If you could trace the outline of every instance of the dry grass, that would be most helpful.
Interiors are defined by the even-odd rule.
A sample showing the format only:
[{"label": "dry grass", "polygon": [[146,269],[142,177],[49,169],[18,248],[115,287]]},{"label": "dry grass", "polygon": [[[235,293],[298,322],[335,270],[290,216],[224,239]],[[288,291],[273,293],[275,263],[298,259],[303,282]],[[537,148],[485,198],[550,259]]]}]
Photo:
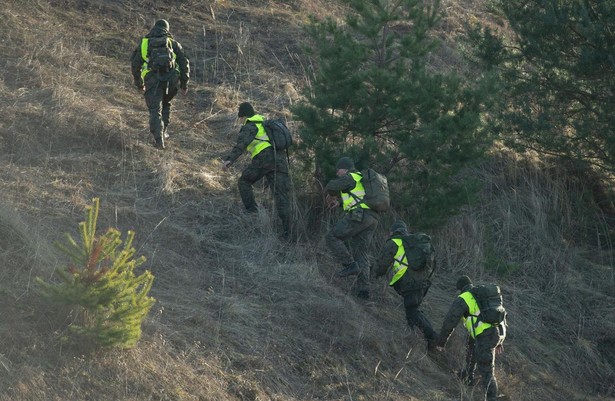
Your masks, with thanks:
[{"label": "dry grass", "polygon": [[[263,187],[256,190],[263,207],[257,215],[243,214],[235,185],[244,159],[229,173],[221,173],[219,159],[231,147],[238,129],[234,108],[243,100],[252,101],[263,114],[289,115],[288,106],[297,101],[310,61],[301,56],[301,25],[308,13],[337,13],[342,7],[329,2],[304,0],[295,2],[252,1],[172,2],[156,7],[152,1],[16,1],[0,10],[6,58],[0,60],[5,73],[0,81],[0,183],[3,196],[0,218],[0,400],[279,400],[479,400],[481,394],[456,382],[450,371],[462,363],[464,335],[457,329],[442,366],[426,356],[423,342],[407,329],[400,299],[381,281],[373,283],[374,307],[357,303],[350,294],[350,281],[333,279],[334,266],[320,236],[336,216],[316,216],[297,186],[295,219],[310,228],[299,231],[300,244],[286,245],[278,241],[271,197]],[[454,296],[451,283],[461,271],[482,280],[497,280],[503,285],[512,325],[505,355],[498,359],[497,373],[504,393],[516,400],[606,399],[613,396],[613,354],[613,249],[596,250],[574,236],[578,229],[601,230],[593,216],[578,216],[575,203],[583,187],[571,185],[567,175],[525,158],[496,158],[476,173],[487,185],[481,206],[470,209],[435,235],[442,267],[423,308],[437,326]],[[95,352],[66,342],[66,315],[40,301],[31,285],[34,275],[53,279],[54,269],[64,262],[51,245],[64,232],[75,233],[85,205],[95,196],[101,198],[100,226],[135,230],[138,253],[147,256],[147,267],[157,276],[151,294],[157,299],[138,347],[129,351]],[[164,153],[151,147],[144,101],[132,88],[127,58],[141,35],[159,17],[165,17],[191,57],[194,78],[188,96],[175,101],[170,146]]]},{"label": "dry grass", "polygon": [[445,242],[455,250],[448,263],[458,260],[456,273],[467,271],[484,280],[492,280],[495,274],[499,276],[510,313],[510,340],[519,339],[515,355],[510,362],[516,375],[530,379],[541,369],[551,377],[560,375],[571,381],[584,376],[582,389],[589,392],[604,391],[612,396],[612,388],[603,385],[612,381],[615,374],[612,357],[602,351],[604,343],[611,344],[613,340],[613,311],[606,306],[613,303],[613,269],[607,267],[614,249],[593,248],[594,256],[599,259],[602,253],[604,265],[591,262],[582,256],[588,244],[578,233],[588,231],[602,231],[599,212],[592,217],[583,212],[581,197],[588,192],[587,183],[578,182],[562,168],[553,168],[547,163],[528,157],[519,157],[503,151],[488,166],[477,172],[487,187],[482,206],[465,215],[449,226],[450,235]]}]

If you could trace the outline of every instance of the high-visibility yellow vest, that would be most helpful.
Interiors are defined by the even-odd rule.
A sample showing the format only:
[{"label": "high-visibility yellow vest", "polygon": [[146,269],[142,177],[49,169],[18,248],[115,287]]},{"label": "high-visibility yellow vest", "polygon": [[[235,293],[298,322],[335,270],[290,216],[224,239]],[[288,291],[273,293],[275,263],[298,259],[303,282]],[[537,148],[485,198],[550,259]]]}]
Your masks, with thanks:
[{"label": "high-visibility yellow vest", "polygon": [[403,240],[398,238],[392,238],[393,241],[398,247],[397,253],[395,254],[392,269],[393,276],[388,286],[393,286],[406,272],[408,267],[408,263],[405,250],[403,246]]},{"label": "high-visibility yellow vest", "polygon": [[343,210],[347,212],[352,210],[358,206],[365,209],[369,209],[369,207],[362,202],[361,202],[364,197],[366,193],[363,185],[361,181],[362,176],[358,173],[349,173],[355,181],[355,187],[348,192],[341,192],[341,196],[343,203]]},{"label": "high-visibility yellow vest", "polygon": [[246,123],[250,122],[254,122],[258,130],[254,140],[248,145],[247,149],[250,154],[251,158],[253,158],[257,155],[263,150],[267,148],[272,146],[269,138],[263,125],[264,117],[261,115],[255,115],[246,119]]},{"label": "high-visibility yellow vest", "polygon": [[[149,38],[146,37],[142,39],[141,48],[141,55],[144,62],[142,65],[141,74],[141,78],[144,79],[146,75],[150,72],[148,65],[148,55],[147,57],[149,42]],[[172,43],[170,38],[167,39],[168,46],[172,48]],[[175,60],[177,55],[173,51],[173,59]],[[175,63],[177,72],[179,70],[179,66]]]},{"label": "high-visibility yellow vest", "polygon": [[464,325],[472,337],[475,338],[488,328],[494,327],[494,325],[480,321],[479,317],[480,315],[480,310],[477,302],[469,290],[459,295],[465,302],[467,304],[469,311],[469,317],[463,317]]}]

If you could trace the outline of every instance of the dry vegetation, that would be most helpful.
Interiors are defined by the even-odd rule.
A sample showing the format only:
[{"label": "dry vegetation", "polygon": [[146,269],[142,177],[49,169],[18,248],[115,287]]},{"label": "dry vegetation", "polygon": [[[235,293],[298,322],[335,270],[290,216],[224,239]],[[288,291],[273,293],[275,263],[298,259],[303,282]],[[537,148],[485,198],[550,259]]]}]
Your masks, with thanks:
[{"label": "dry vegetation", "polygon": [[[373,283],[375,306],[362,305],[349,295],[349,283],[331,278],[336,267],[326,255],[319,230],[304,230],[299,245],[283,245],[276,239],[267,193],[258,194],[268,207],[255,216],[242,214],[235,185],[241,164],[230,174],[221,174],[219,159],[231,145],[238,129],[234,116],[238,102],[250,99],[264,114],[287,114],[312,65],[301,53],[301,25],[309,14],[336,13],[335,2],[321,1],[176,0],[160,5],[154,1],[12,0],[0,10],[3,53],[0,86],[0,188],[0,401],[69,400],[383,400],[480,400],[480,391],[461,387],[450,371],[462,363],[464,333],[456,330],[444,363],[436,363],[426,354],[423,342],[407,329],[400,299],[381,281]],[[486,183],[480,206],[469,208],[435,234],[442,266],[424,308],[437,327],[454,295],[452,284],[459,273],[468,273],[480,280],[498,280],[502,285],[511,319],[505,354],[496,361],[501,390],[511,400],[615,400],[615,290],[613,245],[605,240],[614,223],[612,214],[580,212],[580,198],[592,190],[592,183],[576,181],[568,169],[550,167],[547,162],[499,151],[475,174]],[[74,231],[92,197],[101,197],[100,226],[137,231],[136,246],[156,278],[151,294],[158,300],[145,326],[143,338],[135,350],[94,353],[66,343],[66,316],[40,301],[33,285],[35,275],[52,280],[54,269],[64,263],[52,245],[61,233]],[[165,17],[191,57],[194,77],[187,96],[176,99],[170,147],[162,153],[152,148],[144,102],[131,85],[128,57],[144,32],[159,17]],[[471,1],[462,9],[454,2],[443,2],[450,12],[443,25],[457,31],[454,14],[481,16]],[[299,201],[296,219],[306,223],[307,207]],[[450,42],[440,62],[455,48]],[[323,218],[323,231],[331,219]]]}]

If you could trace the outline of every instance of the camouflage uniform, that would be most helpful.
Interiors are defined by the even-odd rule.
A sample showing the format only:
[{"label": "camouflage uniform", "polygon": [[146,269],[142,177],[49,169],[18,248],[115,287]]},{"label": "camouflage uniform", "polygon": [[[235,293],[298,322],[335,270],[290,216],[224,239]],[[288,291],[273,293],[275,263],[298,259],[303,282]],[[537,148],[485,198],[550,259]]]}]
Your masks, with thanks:
[{"label": "camouflage uniform", "polygon": [[[429,273],[431,269],[427,268],[416,271],[408,268],[404,274],[392,285],[397,293],[403,297],[405,311],[407,322],[410,328],[418,328],[423,334],[427,342],[430,349],[434,346],[437,335],[429,320],[419,308],[431,284],[429,277]],[[388,280],[392,279],[393,273],[391,268],[395,260],[395,256],[399,249],[397,244],[393,240],[409,235],[406,225],[402,222],[396,222],[391,229],[392,234],[390,239],[385,244],[374,263],[372,272],[375,277],[379,277],[387,273],[391,276]]]},{"label": "camouflage uniform", "polygon": [[[290,236],[290,220],[291,214],[290,191],[291,185],[289,175],[289,169],[287,161],[283,154],[275,154],[273,147],[268,147],[253,157],[250,165],[244,169],[238,183],[239,192],[244,206],[248,211],[253,212],[257,210],[257,204],[255,200],[252,185],[264,177],[272,190],[278,215],[282,222],[284,238]],[[257,134],[258,128],[256,124],[248,121],[241,127],[236,144],[225,159],[232,163],[244,153]]]},{"label": "camouflage uniform", "polygon": [[[496,378],[494,373],[495,363],[495,350],[498,345],[502,344],[505,338],[505,324],[492,327],[485,330],[474,338],[472,335],[468,335],[466,358],[466,364],[459,376],[466,384],[474,385],[474,372],[477,367],[482,377],[483,384],[485,391],[485,399],[488,401],[496,401],[498,393],[498,387]],[[437,341],[437,345],[444,347],[448,339],[458,323],[463,317],[468,318],[470,312],[466,301],[462,298],[458,296],[451,306],[445,318]],[[471,289],[471,284],[461,290],[462,294]]]},{"label": "camouflage uniform", "polygon": [[[325,240],[332,254],[338,262],[345,266],[357,261],[359,269],[356,285],[357,295],[366,299],[369,295],[369,270],[368,249],[375,230],[378,224],[378,213],[369,209],[357,207],[344,213],[345,214],[326,235]],[[339,195],[343,192],[348,192],[355,187],[356,182],[349,173],[330,181],[324,188],[329,195]],[[351,252],[344,242],[349,241]]]},{"label": "camouflage uniform", "polygon": [[149,113],[149,122],[150,132],[153,136],[156,142],[160,143],[163,133],[165,133],[170,122],[171,106],[171,101],[176,95],[179,88],[186,89],[188,84],[190,71],[189,62],[180,43],[173,39],[167,28],[158,26],[158,21],[145,38],[165,36],[171,38],[173,50],[176,56],[176,61],[179,71],[174,70],[162,76],[150,71],[142,79],[141,74],[145,61],[142,56],[141,42],[133,52],[131,58],[131,69],[135,87],[140,88],[145,87],[144,96]]}]

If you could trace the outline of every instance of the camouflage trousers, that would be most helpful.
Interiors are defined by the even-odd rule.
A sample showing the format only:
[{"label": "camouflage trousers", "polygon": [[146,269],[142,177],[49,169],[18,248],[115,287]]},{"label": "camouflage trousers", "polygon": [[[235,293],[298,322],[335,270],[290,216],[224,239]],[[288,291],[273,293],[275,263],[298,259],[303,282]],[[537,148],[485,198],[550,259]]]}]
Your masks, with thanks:
[{"label": "camouflage trousers", "polygon": [[150,132],[155,139],[160,139],[163,132],[170,122],[171,106],[171,102],[178,92],[178,84],[179,80],[176,74],[172,74],[168,80],[160,81],[154,73],[149,73],[144,80],[146,90],[144,94],[145,100],[149,113],[149,124]]},{"label": "camouflage trousers", "polygon": [[417,328],[422,332],[426,340],[430,343],[435,341],[437,334],[433,328],[429,320],[423,312],[419,308],[423,300],[425,292],[425,288],[421,287],[419,288],[408,291],[403,295],[405,312],[408,325],[411,329]]},{"label": "camouflage trousers", "polygon": [[369,291],[369,284],[370,274],[368,254],[368,249],[378,222],[375,212],[362,209],[357,209],[347,213],[341,218],[327,234],[325,238],[326,243],[330,250],[332,255],[340,264],[345,265],[356,261],[359,266],[360,271],[357,277],[356,287],[357,291]]},{"label": "camouflage trousers", "polygon": [[254,196],[253,185],[264,177],[266,179],[268,187],[272,190],[277,213],[282,223],[283,235],[286,236],[290,235],[291,226],[290,222],[291,218],[291,206],[290,195],[291,183],[288,171],[288,166],[285,159],[281,157],[274,158],[267,149],[254,158],[251,164],[243,172],[238,182],[239,194],[247,211],[257,211],[257,204]]},{"label": "camouflage trousers", "polygon": [[470,382],[474,382],[474,372],[476,367],[481,376],[485,392],[485,400],[490,401],[496,401],[498,394],[498,387],[496,378],[494,373],[495,365],[495,348],[505,340],[497,327],[493,327],[486,330],[479,335],[473,340],[470,335],[468,338],[465,369],[461,373],[462,379]]}]

